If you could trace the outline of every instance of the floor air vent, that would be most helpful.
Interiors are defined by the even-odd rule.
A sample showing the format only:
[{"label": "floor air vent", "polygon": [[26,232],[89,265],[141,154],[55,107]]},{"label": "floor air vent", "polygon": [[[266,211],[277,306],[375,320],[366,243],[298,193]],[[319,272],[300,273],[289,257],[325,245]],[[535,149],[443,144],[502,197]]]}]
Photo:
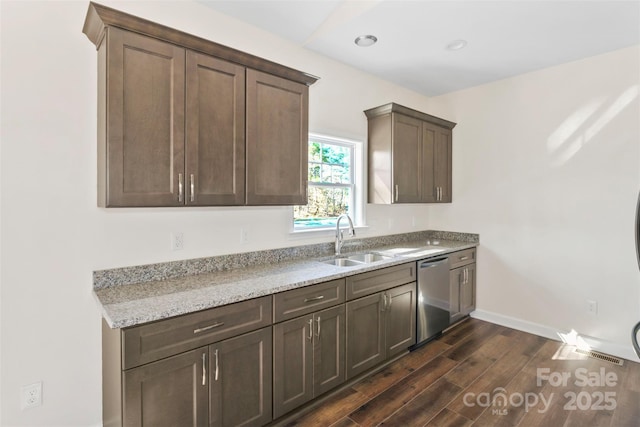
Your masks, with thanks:
[{"label": "floor air vent", "polygon": [[594,351],[586,350],[575,348],[574,352],[585,355],[591,358],[597,359],[609,362],[616,365],[623,366],[623,360],[619,358],[608,355]]}]

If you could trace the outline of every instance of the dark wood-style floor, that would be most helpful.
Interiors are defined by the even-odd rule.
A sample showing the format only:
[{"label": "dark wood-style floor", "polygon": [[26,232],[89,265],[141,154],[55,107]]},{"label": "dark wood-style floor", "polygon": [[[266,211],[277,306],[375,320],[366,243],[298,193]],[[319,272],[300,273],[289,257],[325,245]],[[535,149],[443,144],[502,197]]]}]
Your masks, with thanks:
[{"label": "dark wood-style floor", "polygon": [[564,426],[640,427],[640,364],[625,360],[622,366],[573,353],[573,347],[533,335],[471,318],[434,341],[400,359],[367,379],[363,380],[340,392],[319,407],[288,424],[292,426],[333,426],[338,427],[361,426],[519,426],[559,427]]}]

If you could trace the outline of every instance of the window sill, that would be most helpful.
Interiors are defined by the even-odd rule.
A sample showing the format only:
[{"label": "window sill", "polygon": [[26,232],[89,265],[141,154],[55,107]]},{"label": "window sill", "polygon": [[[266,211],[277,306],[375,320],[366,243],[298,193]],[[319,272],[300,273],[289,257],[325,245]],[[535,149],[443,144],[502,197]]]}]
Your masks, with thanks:
[{"label": "window sill", "polygon": [[[335,226],[331,227],[314,228],[306,229],[299,229],[290,231],[289,235],[293,237],[295,236],[304,237],[331,235],[331,236],[335,235]],[[356,231],[356,238],[357,236],[357,230],[365,230],[369,228],[368,226],[364,225],[358,226],[353,226]],[[340,229],[344,230],[348,227],[341,226]]]}]

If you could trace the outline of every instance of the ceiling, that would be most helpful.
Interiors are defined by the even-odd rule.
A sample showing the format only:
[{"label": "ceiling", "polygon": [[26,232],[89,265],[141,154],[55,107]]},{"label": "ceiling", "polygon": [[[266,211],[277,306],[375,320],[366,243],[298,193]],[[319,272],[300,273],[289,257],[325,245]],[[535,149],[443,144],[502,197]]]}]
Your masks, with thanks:
[{"label": "ceiling", "polygon": [[[612,1],[561,1],[541,0],[535,1],[513,0],[491,1],[369,0],[198,0],[203,4],[220,12],[278,35],[308,49],[428,96],[434,96],[630,46],[640,44],[640,0]],[[370,33],[378,38],[378,44],[364,48],[354,45],[355,37]],[[445,49],[449,43],[459,38],[468,42],[465,48],[453,51]]]}]

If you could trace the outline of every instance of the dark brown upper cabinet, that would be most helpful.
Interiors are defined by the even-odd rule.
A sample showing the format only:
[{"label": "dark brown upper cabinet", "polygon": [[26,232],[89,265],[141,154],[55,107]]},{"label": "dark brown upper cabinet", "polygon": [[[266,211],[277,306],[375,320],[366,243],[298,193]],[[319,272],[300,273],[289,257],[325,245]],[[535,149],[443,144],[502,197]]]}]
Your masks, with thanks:
[{"label": "dark brown upper cabinet", "polygon": [[247,178],[247,205],[299,205],[307,203],[308,152],[308,86],[265,73],[249,69],[247,73],[247,151],[246,156]]},{"label": "dark brown upper cabinet", "polygon": [[90,3],[83,31],[98,49],[98,205],[105,207],[266,205],[306,204],[308,109],[308,88],[317,78],[296,70],[94,3]]},{"label": "dark brown upper cabinet", "polygon": [[368,202],[378,204],[407,203],[438,203],[451,202],[452,172],[452,143],[451,136],[455,123],[393,103],[364,111],[368,121]]}]

